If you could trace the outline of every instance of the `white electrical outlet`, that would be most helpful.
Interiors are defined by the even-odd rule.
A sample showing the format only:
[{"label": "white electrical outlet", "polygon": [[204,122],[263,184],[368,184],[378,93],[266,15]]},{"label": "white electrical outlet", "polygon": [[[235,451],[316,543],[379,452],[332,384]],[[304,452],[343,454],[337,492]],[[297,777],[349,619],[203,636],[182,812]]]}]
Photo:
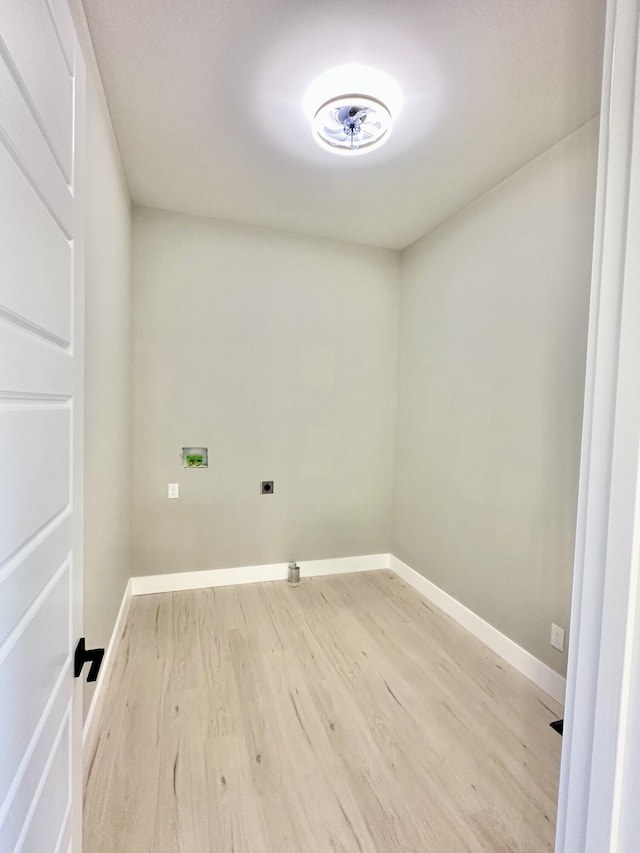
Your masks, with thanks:
[{"label": "white electrical outlet", "polygon": [[168,499],[179,499],[179,483],[168,483]]},{"label": "white electrical outlet", "polygon": [[564,652],[565,638],[565,630],[554,623],[552,623],[551,630],[551,637],[550,642],[551,646],[561,652]]}]

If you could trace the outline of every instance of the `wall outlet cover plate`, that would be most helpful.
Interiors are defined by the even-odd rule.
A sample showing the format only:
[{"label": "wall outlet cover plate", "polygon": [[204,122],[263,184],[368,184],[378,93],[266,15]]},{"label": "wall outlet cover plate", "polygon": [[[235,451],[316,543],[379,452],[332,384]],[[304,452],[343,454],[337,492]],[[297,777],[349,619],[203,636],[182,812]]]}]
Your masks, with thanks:
[{"label": "wall outlet cover plate", "polygon": [[565,633],[564,629],[552,622],[551,631],[550,645],[554,648],[561,652],[564,652],[565,642]]}]

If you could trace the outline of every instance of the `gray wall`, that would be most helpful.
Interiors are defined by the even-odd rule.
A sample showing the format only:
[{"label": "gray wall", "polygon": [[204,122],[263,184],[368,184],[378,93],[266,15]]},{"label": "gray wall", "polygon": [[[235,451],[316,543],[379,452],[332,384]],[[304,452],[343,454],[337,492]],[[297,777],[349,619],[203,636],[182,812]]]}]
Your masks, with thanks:
[{"label": "gray wall", "polygon": [[551,622],[568,627],[576,508],[595,189],[597,126],[593,121],[433,231],[405,253],[402,270],[396,471],[392,541],[393,553],[557,671],[566,671],[566,656],[548,646]]},{"label": "gray wall", "polygon": [[[388,551],[390,531],[397,339],[399,258],[396,253],[148,209],[134,210],[134,467],[133,568],[136,575],[208,569]],[[209,470],[186,470],[181,467],[180,448],[188,444],[209,446]],[[259,495],[260,480],[275,480],[273,496]],[[167,483],[179,482],[181,499],[167,500]]]},{"label": "gray wall", "polygon": [[[130,549],[131,468],[130,463],[131,413],[130,321],[131,207],[109,118],[97,78],[89,72],[87,100],[86,295],[85,324],[85,491],[84,616],[85,634],[89,645],[106,646],[109,641],[127,581],[131,574]],[[85,686],[85,712],[93,694],[93,684]]]},{"label": "gray wall", "polygon": [[597,125],[593,121],[440,226],[404,253],[402,269],[396,472],[391,551],[554,669],[564,673],[567,657],[548,645],[551,621],[567,628],[569,619],[589,292],[597,145]]}]

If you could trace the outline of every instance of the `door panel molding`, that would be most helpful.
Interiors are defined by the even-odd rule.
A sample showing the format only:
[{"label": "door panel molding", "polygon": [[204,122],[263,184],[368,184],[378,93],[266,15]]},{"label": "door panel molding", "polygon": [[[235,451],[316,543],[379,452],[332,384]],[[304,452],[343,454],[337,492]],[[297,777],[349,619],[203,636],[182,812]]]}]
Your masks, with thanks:
[{"label": "door panel molding", "polygon": [[0,13],[0,213],[9,224],[0,238],[0,466],[0,708],[0,850],[29,849],[44,853],[82,849],[82,689],[73,676],[73,650],[82,632],[82,595],[84,311],[84,208],[85,67],[66,0],[6,0]]}]

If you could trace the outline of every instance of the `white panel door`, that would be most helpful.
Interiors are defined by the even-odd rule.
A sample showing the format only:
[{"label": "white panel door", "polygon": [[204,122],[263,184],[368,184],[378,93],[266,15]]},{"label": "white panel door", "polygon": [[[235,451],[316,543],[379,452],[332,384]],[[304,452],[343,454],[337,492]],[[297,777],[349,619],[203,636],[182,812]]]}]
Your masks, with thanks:
[{"label": "white panel door", "polygon": [[73,676],[73,651],[82,631],[82,593],[83,255],[81,181],[83,162],[85,71],[66,0],[0,0],[0,852],[5,853],[81,853],[81,688]]}]

